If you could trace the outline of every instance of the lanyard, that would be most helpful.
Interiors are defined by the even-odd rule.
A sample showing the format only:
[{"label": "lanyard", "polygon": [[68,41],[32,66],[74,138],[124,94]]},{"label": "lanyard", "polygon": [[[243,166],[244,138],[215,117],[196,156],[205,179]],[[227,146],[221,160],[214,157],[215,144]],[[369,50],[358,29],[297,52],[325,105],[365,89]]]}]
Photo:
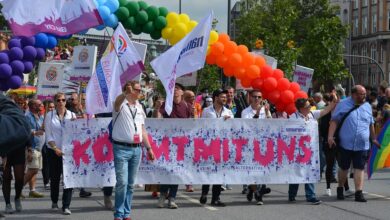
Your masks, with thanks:
[{"label": "lanyard", "polygon": [[220,118],[222,115],[224,108],[223,110],[223,105],[221,111],[219,115],[218,114],[215,109],[213,105],[213,109],[215,113],[217,118]]},{"label": "lanyard", "polygon": [[65,122],[65,118],[67,113],[66,109],[65,112],[63,116],[62,121],[59,114],[57,110],[56,112],[61,125],[62,127],[65,123],[63,122]]},{"label": "lanyard", "polygon": [[137,112],[138,109],[135,107],[135,112],[131,111],[133,110],[131,109],[129,104],[127,102],[127,105],[131,114],[133,121],[136,134],[137,132],[137,126],[135,122],[135,120]]},{"label": "lanyard", "polygon": [[[35,129],[36,131],[40,129],[41,126],[39,125],[37,120],[35,116],[31,111],[30,113],[34,120],[35,124]],[[38,119],[39,121],[39,117],[38,115]]]}]

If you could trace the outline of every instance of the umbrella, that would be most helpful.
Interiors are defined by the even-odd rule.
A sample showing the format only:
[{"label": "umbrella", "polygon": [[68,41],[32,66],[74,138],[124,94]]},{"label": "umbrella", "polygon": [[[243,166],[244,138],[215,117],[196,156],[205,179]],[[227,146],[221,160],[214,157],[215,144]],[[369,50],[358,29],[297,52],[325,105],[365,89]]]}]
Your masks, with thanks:
[{"label": "umbrella", "polygon": [[22,85],[20,88],[8,91],[10,92],[8,93],[17,93],[15,94],[26,96],[31,95],[36,93],[36,87],[28,85]]}]

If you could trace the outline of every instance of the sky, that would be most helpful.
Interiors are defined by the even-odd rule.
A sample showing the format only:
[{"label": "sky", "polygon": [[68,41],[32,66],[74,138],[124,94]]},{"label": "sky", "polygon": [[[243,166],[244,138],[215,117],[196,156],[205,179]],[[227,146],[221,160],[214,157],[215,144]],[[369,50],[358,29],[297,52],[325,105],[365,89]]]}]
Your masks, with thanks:
[{"label": "sky", "polygon": [[[219,33],[227,33],[227,22],[228,4],[228,0],[182,0],[182,13],[185,13],[189,15],[190,19],[194,20],[198,22],[204,17],[212,10],[214,11],[214,16],[218,21],[216,28]],[[179,12],[179,0],[144,0],[147,4],[159,7],[165,7],[171,12]],[[144,34],[135,36],[135,38],[144,38],[147,36]],[[231,0],[231,7],[233,7],[238,0]],[[91,31],[88,33],[92,34]]]}]

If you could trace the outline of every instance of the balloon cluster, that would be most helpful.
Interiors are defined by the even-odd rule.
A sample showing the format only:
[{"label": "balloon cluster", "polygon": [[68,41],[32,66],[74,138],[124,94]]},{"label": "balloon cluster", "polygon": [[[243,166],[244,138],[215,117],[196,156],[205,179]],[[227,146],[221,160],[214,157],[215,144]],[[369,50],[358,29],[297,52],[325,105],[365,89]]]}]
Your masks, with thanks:
[{"label": "balloon cluster", "polygon": [[161,33],[163,38],[169,41],[170,44],[173,45],[175,44],[183,38],[189,33],[197,26],[198,22],[191,20],[187,14],[178,14],[174,12],[169,12],[166,17],[167,23],[166,27],[164,29],[163,28]]},{"label": "balloon cluster", "polygon": [[143,1],[134,2],[136,1],[119,0],[120,6],[116,13],[118,18],[122,23],[126,29],[130,29],[133,33],[137,35],[143,33],[149,34],[152,38],[156,40],[161,38],[161,32],[163,28],[167,25],[166,17],[168,13],[168,9],[164,7],[148,6],[148,4]]},{"label": "balloon cluster", "polygon": [[[56,36],[49,34],[43,33],[39,33],[34,36],[35,40],[35,42],[34,46],[40,48],[48,49],[52,49],[58,44],[58,40],[57,40]],[[71,35],[70,36],[71,38]]]},{"label": "balloon cluster", "polygon": [[233,76],[240,80],[243,87],[252,87],[263,92],[263,97],[267,99],[276,106],[278,111],[284,111],[290,114],[296,111],[294,103],[297,98],[307,98],[307,94],[300,90],[300,85],[285,78],[282,70],[273,68],[266,64],[266,60],[261,56],[250,53],[245,45],[237,45],[233,40],[232,42],[227,34],[219,34],[218,41],[211,45],[210,52],[206,58],[206,62],[209,64],[215,64],[223,69],[224,74],[229,77]]},{"label": "balloon cluster", "polygon": [[42,60],[45,56],[45,49],[35,47],[37,42],[35,37],[13,37],[8,43],[9,50],[0,51],[0,90],[5,91],[9,89],[14,89],[18,88],[22,85],[23,79],[23,73],[28,73],[32,71],[34,67],[35,60]]},{"label": "balloon cluster", "polygon": [[118,18],[115,13],[119,8],[120,4],[118,0],[94,0],[97,8],[100,15],[103,20],[104,24],[96,27],[97,30],[103,30],[106,26],[114,28],[118,25]]}]

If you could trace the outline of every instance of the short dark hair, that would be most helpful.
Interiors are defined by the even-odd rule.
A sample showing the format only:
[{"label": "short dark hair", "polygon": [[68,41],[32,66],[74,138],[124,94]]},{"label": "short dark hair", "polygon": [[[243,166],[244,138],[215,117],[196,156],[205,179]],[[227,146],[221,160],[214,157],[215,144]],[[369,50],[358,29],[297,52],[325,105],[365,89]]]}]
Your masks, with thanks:
[{"label": "short dark hair", "polygon": [[212,97],[214,101],[216,96],[217,97],[221,94],[227,94],[228,93],[227,90],[219,89],[218,89],[213,92],[213,96]]},{"label": "short dark hair", "polygon": [[300,98],[296,100],[295,103],[296,108],[299,109],[305,107],[306,103],[306,102],[309,100],[304,98]]}]

